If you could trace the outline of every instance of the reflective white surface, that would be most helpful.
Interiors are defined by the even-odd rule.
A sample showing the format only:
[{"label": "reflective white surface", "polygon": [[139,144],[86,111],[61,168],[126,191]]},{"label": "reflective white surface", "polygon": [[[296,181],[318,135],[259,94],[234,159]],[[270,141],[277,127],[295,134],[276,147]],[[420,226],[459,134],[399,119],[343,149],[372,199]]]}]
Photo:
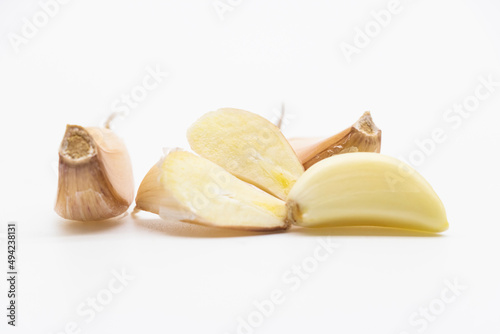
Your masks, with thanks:
[{"label": "reflective white surface", "polygon": [[[21,32],[24,17],[31,18],[41,10],[37,1],[6,0],[0,3],[0,146],[0,216],[2,241],[0,259],[6,264],[5,226],[9,220],[19,223],[19,328],[8,328],[2,312],[1,333],[61,333],[74,322],[83,333],[173,332],[178,333],[236,333],[242,319],[260,324],[245,331],[259,333],[402,333],[467,333],[471,332],[494,333],[500,331],[500,300],[498,191],[500,184],[498,156],[500,85],[469,114],[453,120],[443,118],[461,114],[446,111],[473,96],[482,76],[500,80],[499,6],[492,1],[401,1],[401,10],[348,64],[339,46],[343,42],[353,43],[357,31],[374,19],[369,12],[387,8],[389,2],[355,2],[242,1],[221,20],[210,1],[171,2],[141,1],[69,1],[16,53],[7,36]],[[283,100],[288,114],[283,130],[286,136],[327,136],[344,129],[368,109],[383,132],[382,152],[419,163],[416,167],[430,182],[446,206],[451,228],[441,236],[425,237],[399,231],[362,229],[313,230],[295,229],[282,234],[248,235],[180,224],[168,224],[142,213],[136,221],[129,216],[114,222],[87,224],[66,222],[53,212],[57,178],[57,151],[66,124],[99,125],[114,108],[124,107],[121,94],[131,94],[153,70],[167,72],[127,116],[114,122],[114,129],[126,141],[133,163],[136,186],[162,153],[162,147],[187,146],[185,130],[202,113],[226,106],[244,108],[274,120]],[[255,304],[271,298],[274,290],[283,292],[282,300],[260,323]],[[467,288],[450,303],[442,302],[442,292],[454,278]],[[315,257],[317,247],[332,239],[339,247],[322,261]],[[124,270],[135,278],[117,293],[104,291],[119,287],[114,272]],[[426,143],[436,129],[441,129],[446,139],[428,146],[426,155],[416,142]],[[109,303],[91,319],[88,297]],[[0,304],[6,304],[6,280],[0,280]],[[421,316],[419,312],[431,307],[438,315]],[[290,270],[303,270],[303,278]]]}]

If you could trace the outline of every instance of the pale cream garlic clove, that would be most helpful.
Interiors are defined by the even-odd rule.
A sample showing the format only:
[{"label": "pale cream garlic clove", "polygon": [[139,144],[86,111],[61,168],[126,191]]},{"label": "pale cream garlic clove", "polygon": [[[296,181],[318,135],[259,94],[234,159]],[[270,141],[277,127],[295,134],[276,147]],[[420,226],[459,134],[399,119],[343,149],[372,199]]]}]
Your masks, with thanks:
[{"label": "pale cream garlic clove", "polygon": [[129,156],[123,141],[110,130],[106,129],[89,127],[85,128],[75,125],[68,125],[59,150],[59,172],[58,189],[55,210],[60,216],[67,219],[83,221],[96,221],[115,217],[125,212],[133,201],[134,193],[133,179],[131,163]]},{"label": "pale cream garlic clove", "polygon": [[184,151],[174,150],[169,153],[156,165],[152,167],[140,185],[136,199],[136,208],[158,214],[166,220],[173,220],[210,226],[253,231],[265,231],[282,230],[289,227],[285,202],[237,178],[216,164],[206,159]]},{"label": "pale cream garlic clove", "polygon": [[252,184],[277,197],[284,200],[294,184],[303,173],[304,169],[290,145],[277,126],[262,117],[247,111],[229,108],[223,108],[206,114],[199,119],[188,129],[187,138],[192,149],[201,156],[217,164],[242,180]]},{"label": "pale cream garlic clove", "polygon": [[307,169],[316,163],[324,159],[337,154],[357,152],[375,152],[380,153],[381,145],[381,130],[375,125],[369,111],[365,112],[357,122],[350,127],[339,133],[326,139],[318,138],[291,138],[289,141],[305,169]]},{"label": "pale cream garlic clove", "polygon": [[289,219],[295,224],[306,227],[365,226],[377,226],[416,230],[428,232],[443,232],[449,227],[443,204],[427,181],[412,168],[397,159],[376,153],[353,153],[338,155],[324,159],[308,169],[296,183],[289,194],[287,204],[289,211]]}]

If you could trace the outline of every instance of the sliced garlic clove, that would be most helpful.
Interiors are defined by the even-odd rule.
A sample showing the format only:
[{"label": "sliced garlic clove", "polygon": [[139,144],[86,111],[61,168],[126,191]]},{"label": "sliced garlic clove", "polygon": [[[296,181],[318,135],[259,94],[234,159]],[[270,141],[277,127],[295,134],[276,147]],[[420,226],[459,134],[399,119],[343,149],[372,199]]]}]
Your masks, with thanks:
[{"label": "sliced garlic clove", "polygon": [[380,153],[381,145],[381,130],[376,127],[369,112],[365,112],[355,124],[341,132],[333,136],[326,139],[316,138],[291,138],[289,141],[305,169],[307,169],[318,162],[333,155],[344,153],[361,152],[375,152]]},{"label": "sliced garlic clove", "polygon": [[267,120],[255,114],[243,110],[224,108],[206,114],[196,121],[188,130],[187,137],[191,147],[195,152],[219,165],[242,180],[246,181],[281,199],[285,199],[292,186],[304,171],[302,165],[288,142],[277,127]]},{"label": "sliced garlic clove", "polygon": [[110,130],[97,128],[85,128],[75,125],[68,125],[59,150],[59,176],[57,196],[55,210],[60,216],[67,219],[83,221],[96,221],[115,217],[125,212],[133,201],[134,191],[131,162],[123,141]]},{"label": "sliced garlic clove", "polygon": [[282,230],[289,227],[285,203],[271,195],[237,178],[216,164],[206,159],[185,151],[172,151],[157,165],[153,166],[140,185],[136,199],[137,208],[155,213],[167,220],[174,220],[218,227],[255,231],[263,231]]},{"label": "sliced garlic clove", "polygon": [[445,231],[448,227],[444,206],[432,188],[422,176],[409,166],[394,158],[374,153],[354,153],[334,156],[323,160],[310,168],[304,174],[297,182],[289,194],[287,205],[289,209],[289,219],[296,224],[305,227],[363,226],[379,226],[435,232]]}]

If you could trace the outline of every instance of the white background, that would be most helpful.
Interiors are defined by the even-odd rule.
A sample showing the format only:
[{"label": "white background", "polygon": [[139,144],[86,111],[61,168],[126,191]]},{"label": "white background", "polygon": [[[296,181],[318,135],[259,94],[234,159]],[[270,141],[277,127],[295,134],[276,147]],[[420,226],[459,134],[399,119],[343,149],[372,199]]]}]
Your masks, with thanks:
[{"label": "white background", "polygon": [[[18,223],[19,292],[18,327],[6,326],[7,281],[0,280],[1,332],[60,333],[73,321],[83,333],[237,333],[239,317],[245,319],[256,310],[253,302],[267,299],[275,288],[285,292],[285,300],[251,333],[418,333],[424,326],[408,322],[413,313],[437,303],[446,280],[456,280],[467,288],[422,331],[428,333],[496,333],[500,332],[499,214],[500,162],[498,158],[500,86],[455,128],[443,119],[447,109],[473,95],[481,76],[500,81],[500,8],[495,0],[465,1],[402,0],[400,13],[348,63],[340,48],[341,42],[352,43],[356,32],[373,19],[369,12],[386,8],[389,1],[243,1],[221,19],[210,1],[70,1],[15,53],[7,34],[21,32],[24,17],[30,19],[41,10],[37,1],[1,0],[0,5],[0,169],[1,270],[6,271],[6,223],[13,220]],[[286,136],[331,135],[353,123],[367,109],[383,132],[383,153],[407,159],[419,149],[415,141],[429,139],[434,128],[442,128],[446,137],[416,167],[434,187],[446,206],[451,229],[439,236],[429,237],[391,230],[364,229],[294,230],[285,233],[264,235],[229,232],[182,224],[166,224],[151,214],[104,223],[79,223],[64,221],[53,212],[57,181],[57,151],[66,124],[99,125],[112,112],[112,103],[141,83],[148,67],[165,70],[170,75],[135,108],[112,125],[127,144],[133,163],[136,187],[167,145],[186,147],[185,129],[206,111],[228,106],[253,111],[273,120],[282,100],[289,116],[283,130]],[[91,321],[77,313],[77,306],[106,289],[113,270],[129,272],[135,278]],[[307,261],[321,241],[329,236],[340,246],[295,289],[281,278],[294,266]]]}]

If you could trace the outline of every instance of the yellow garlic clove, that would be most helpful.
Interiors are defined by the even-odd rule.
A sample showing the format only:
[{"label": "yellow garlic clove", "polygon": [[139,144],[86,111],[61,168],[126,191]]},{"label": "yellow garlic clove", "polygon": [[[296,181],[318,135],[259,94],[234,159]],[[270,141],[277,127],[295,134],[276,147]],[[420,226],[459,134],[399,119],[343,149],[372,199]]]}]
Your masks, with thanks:
[{"label": "yellow garlic clove", "polygon": [[57,196],[55,210],[60,216],[67,219],[83,221],[96,221],[115,217],[125,212],[133,201],[134,191],[131,162],[123,141],[110,130],[98,128],[85,128],[75,125],[68,125],[59,150],[59,175]]},{"label": "yellow garlic clove", "polygon": [[296,224],[305,227],[366,226],[378,226],[434,232],[443,232],[449,227],[443,204],[427,181],[413,169],[397,159],[376,153],[353,153],[338,155],[325,159],[308,169],[294,186],[288,197],[289,219]]},{"label": "yellow garlic clove", "polygon": [[326,139],[316,138],[291,138],[289,141],[305,169],[307,169],[316,163],[324,159],[337,154],[357,152],[375,152],[380,153],[381,145],[381,130],[376,127],[369,112],[365,112],[363,115],[354,125],[335,135]]},{"label": "yellow garlic clove", "polygon": [[210,160],[222,167],[242,180],[252,184],[281,199],[285,199],[292,186],[304,171],[303,167],[290,145],[277,127],[267,120],[253,113],[236,109],[224,108],[206,114],[196,121],[189,129],[187,133],[187,138],[192,149],[201,156]]},{"label": "yellow garlic clove", "polygon": [[152,167],[140,185],[136,199],[137,208],[155,213],[166,219],[219,227],[253,231],[265,231],[282,230],[289,227],[286,211],[286,206],[284,202],[265,192],[237,178],[219,166],[208,160],[188,152],[176,150],[167,154],[165,158],[156,165]]}]

